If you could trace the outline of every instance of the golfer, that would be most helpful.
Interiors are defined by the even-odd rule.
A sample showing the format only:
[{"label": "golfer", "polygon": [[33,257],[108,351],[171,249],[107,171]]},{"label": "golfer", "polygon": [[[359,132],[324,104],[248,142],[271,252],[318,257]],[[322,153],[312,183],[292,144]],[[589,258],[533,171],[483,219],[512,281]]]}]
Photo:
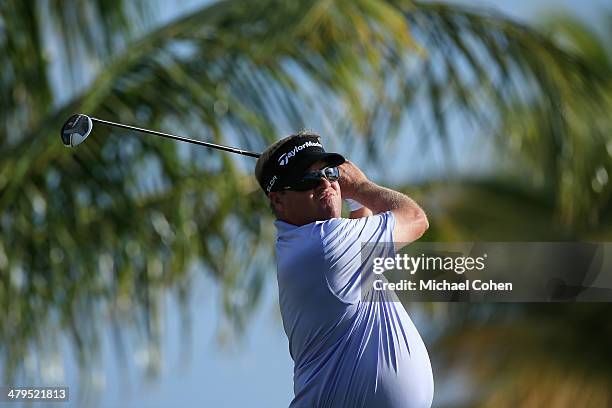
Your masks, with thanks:
[{"label": "golfer", "polygon": [[[339,154],[325,152],[318,135],[302,132],[279,140],[263,152],[256,165],[256,178],[269,199],[276,218],[275,225],[277,229],[276,251],[280,309],[291,356],[294,362],[294,398],[289,407],[371,408],[419,408],[431,406],[433,395],[433,379],[429,356],[421,338],[403,306],[393,294],[374,290],[364,283],[369,275],[361,258],[362,243],[372,243],[388,256],[393,256],[393,243],[409,243],[419,238],[428,229],[428,221],[422,209],[406,195],[377,185],[369,180],[360,169]],[[349,218],[341,218],[342,199],[351,199],[353,207]]]}]

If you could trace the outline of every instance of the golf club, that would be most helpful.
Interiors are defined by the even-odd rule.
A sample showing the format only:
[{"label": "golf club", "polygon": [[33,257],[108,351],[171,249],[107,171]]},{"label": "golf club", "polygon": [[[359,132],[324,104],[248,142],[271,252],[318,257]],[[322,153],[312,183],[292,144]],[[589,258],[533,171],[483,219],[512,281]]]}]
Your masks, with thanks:
[{"label": "golf club", "polygon": [[94,122],[110,126],[113,126],[172,139],[199,145],[242,155],[258,158],[261,154],[227,146],[215,144],[193,139],[161,132],[113,122],[87,116],[83,114],[75,114],[68,119],[62,127],[61,132],[61,138],[64,145],[70,147],[74,147],[82,143],[88,137],[92,130]]}]

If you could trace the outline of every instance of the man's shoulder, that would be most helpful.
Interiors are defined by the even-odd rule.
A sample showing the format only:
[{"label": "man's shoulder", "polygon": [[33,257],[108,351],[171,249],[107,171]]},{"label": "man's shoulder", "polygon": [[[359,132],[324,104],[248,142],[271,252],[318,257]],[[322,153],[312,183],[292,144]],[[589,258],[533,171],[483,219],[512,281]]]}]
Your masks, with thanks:
[{"label": "man's shoulder", "polygon": [[321,222],[318,226],[318,231],[324,242],[338,238],[348,238],[352,236],[361,237],[365,233],[368,235],[376,234],[376,231],[386,231],[389,227],[393,228],[393,215],[390,211],[380,214],[353,219],[345,218],[335,218]]},{"label": "man's shoulder", "polygon": [[365,217],[356,218],[352,219],[348,218],[333,218],[328,220],[316,222],[321,229],[332,229],[340,227],[351,228],[351,227],[378,226],[384,225],[391,219],[393,219],[393,214],[390,210],[386,212]]},{"label": "man's shoulder", "polygon": [[393,221],[393,213],[389,211],[387,212],[378,214],[367,217],[353,219],[347,218],[332,218],[325,220],[317,221],[300,226],[293,225],[279,220],[275,221],[275,225],[277,229],[277,236],[279,239],[288,238],[300,238],[304,239],[323,238],[340,234],[344,235],[354,230],[360,231],[364,229],[373,229],[386,228],[389,222]]}]

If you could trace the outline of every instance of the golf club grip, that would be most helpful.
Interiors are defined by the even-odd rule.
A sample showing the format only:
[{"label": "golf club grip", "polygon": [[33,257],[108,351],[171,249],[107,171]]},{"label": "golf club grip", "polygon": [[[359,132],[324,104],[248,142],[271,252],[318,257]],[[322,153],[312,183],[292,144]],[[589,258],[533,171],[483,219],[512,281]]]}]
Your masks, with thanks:
[{"label": "golf club grip", "polygon": [[259,153],[243,150],[231,147],[202,141],[157,131],[146,129],[109,121],[92,117],[90,117],[91,121],[103,124],[113,126],[144,133],[152,134],[176,140],[190,143],[229,152],[251,157],[257,158],[261,157]]}]

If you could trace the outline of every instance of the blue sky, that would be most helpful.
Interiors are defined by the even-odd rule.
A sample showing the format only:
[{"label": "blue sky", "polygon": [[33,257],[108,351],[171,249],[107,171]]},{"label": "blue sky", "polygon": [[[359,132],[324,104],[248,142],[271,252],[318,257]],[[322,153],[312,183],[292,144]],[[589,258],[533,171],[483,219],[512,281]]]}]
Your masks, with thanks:
[{"label": "blue sky", "polygon": [[612,5],[609,1],[603,0],[516,0],[509,1],[496,0],[449,0],[448,3],[452,3],[463,4],[478,8],[479,7],[490,8],[501,12],[518,20],[531,23],[538,23],[543,15],[552,12],[561,12],[565,11],[596,24],[601,14],[602,10],[612,11]]}]

